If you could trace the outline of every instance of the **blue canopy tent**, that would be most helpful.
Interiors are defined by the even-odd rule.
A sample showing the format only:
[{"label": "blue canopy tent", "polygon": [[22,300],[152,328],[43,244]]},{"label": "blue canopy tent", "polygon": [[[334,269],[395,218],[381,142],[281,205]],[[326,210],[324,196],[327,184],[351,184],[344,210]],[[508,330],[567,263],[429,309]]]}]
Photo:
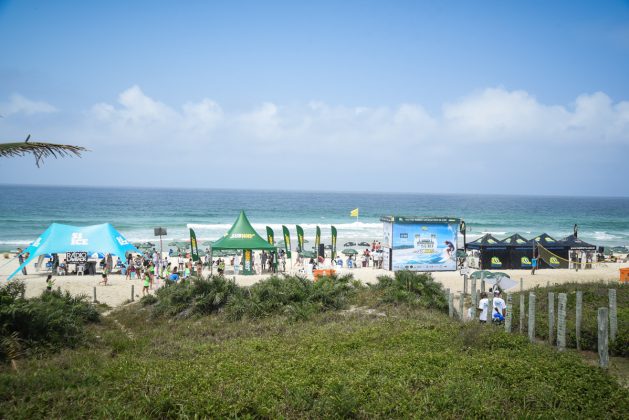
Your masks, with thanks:
[{"label": "blue canopy tent", "polygon": [[25,266],[40,255],[47,254],[71,252],[96,252],[109,253],[123,259],[127,252],[142,254],[137,248],[130,243],[109,223],[82,227],[53,223],[48,227],[44,233],[22,252],[30,255],[19,268],[8,277],[8,281],[19,272]]}]

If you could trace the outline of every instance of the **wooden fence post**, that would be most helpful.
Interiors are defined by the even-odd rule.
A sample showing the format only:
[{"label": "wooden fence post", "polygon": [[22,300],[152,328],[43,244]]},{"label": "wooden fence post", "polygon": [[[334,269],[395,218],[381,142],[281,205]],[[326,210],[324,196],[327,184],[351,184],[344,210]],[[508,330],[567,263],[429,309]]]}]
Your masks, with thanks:
[{"label": "wooden fence post", "polygon": [[96,303],[97,301],[97,296],[96,287],[93,287],[93,302]]},{"label": "wooden fence post", "polygon": [[476,278],[471,278],[471,287],[470,294],[473,295],[475,294],[476,290]]},{"label": "wooden fence post", "polygon": [[464,285],[463,294],[466,295],[467,295],[468,291],[468,278],[467,274],[465,274],[463,279],[464,281]]},{"label": "wooden fence post", "polygon": [[557,332],[557,345],[560,351],[565,350],[566,344],[566,315],[567,297],[566,293],[558,293],[558,309]]},{"label": "wooden fence post", "polygon": [[521,293],[519,299],[520,303],[519,324],[519,332],[522,334],[524,332],[525,312],[525,295]]},{"label": "wooden fence post", "polygon": [[575,321],[576,327],[576,344],[577,350],[581,351],[581,334],[582,312],[582,305],[583,291],[577,291],[576,294],[576,323]]},{"label": "wooden fence post", "polygon": [[609,363],[608,346],[608,308],[603,307],[598,309],[598,346],[599,362],[599,366],[603,368],[607,368]]},{"label": "wooden fence post", "polygon": [[133,303],[134,299],[134,286],[132,283],[131,288],[131,300]]},{"label": "wooden fence post", "polygon": [[449,316],[451,318],[453,318],[454,314],[453,298],[453,294],[452,293],[448,293],[448,298]]},{"label": "wooden fence post", "polygon": [[528,336],[530,341],[534,343],[535,337],[535,309],[536,297],[534,293],[530,291],[529,296],[529,308],[528,331]]},{"label": "wooden fence post", "polygon": [[523,279],[521,276],[520,281],[520,291],[522,294],[523,290]]},{"label": "wooden fence post", "polygon": [[481,292],[485,292],[485,284],[484,273],[481,277],[480,288]]},{"label": "wooden fence post", "polygon": [[616,338],[617,332],[617,306],[616,293],[616,289],[608,289],[609,299],[609,341],[613,342]]},{"label": "wooden fence post", "polygon": [[487,324],[490,325],[492,324],[493,318],[493,292],[488,298],[488,315]]},{"label": "wooden fence post", "polygon": [[511,333],[512,325],[512,299],[513,299],[511,294],[507,294],[506,307],[505,329],[506,333]]},{"label": "wooden fence post", "polygon": [[555,313],[554,296],[554,292],[549,292],[548,295],[548,341],[551,346],[553,345],[554,332],[555,328],[554,322],[555,318],[554,319]]},{"label": "wooden fence post", "polygon": [[460,294],[459,308],[460,320],[463,321],[465,320],[464,309],[464,307],[465,293],[461,293],[463,294]]}]

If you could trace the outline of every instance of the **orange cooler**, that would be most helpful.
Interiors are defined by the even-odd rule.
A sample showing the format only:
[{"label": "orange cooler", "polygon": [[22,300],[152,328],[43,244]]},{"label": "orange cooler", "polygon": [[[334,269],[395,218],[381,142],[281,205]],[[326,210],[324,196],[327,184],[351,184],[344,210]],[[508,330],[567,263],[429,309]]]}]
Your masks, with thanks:
[{"label": "orange cooler", "polygon": [[627,268],[620,268],[620,281],[623,282],[629,282],[629,267]]},{"label": "orange cooler", "polygon": [[331,269],[320,269],[318,270],[314,270],[313,273],[315,282],[316,281],[321,277],[326,276],[331,276],[335,274],[335,270]]}]

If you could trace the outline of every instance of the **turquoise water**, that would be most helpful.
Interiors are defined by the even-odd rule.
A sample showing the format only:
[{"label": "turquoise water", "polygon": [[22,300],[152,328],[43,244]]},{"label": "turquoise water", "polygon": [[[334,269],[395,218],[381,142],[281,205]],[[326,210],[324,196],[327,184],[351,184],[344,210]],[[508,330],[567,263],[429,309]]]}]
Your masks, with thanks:
[{"label": "turquoise water", "polygon": [[[336,225],[339,235],[338,242],[382,239],[382,225],[378,219],[383,215],[451,216],[464,219],[468,227],[468,242],[489,231],[499,238],[518,232],[528,239],[544,231],[557,238],[571,235],[574,223],[579,224],[579,237],[594,244],[608,246],[629,245],[629,198],[555,197],[467,195],[298,192],[272,191],[156,189],[11,186],[0,186],[0,250],[29,244],[52,222],[81,225],[110,222],[131,241],[154,240],[153,227],[162,226],[168,229],[167,241],[188,238],[188,228],[193,227],[200,240],[217,239],[230,227],[241,209],[245,210],[254,227],[262,234],[266,225],[273,227],[278,238],[283,223],[288,226],[294,238],[296,223],[303,227],[307,238],[314,237],[315,225],[321,226],[324,242],[330,235],[329,225]],[[357,207],[361,210],[358,220],[349,216],[349,212]]]}]

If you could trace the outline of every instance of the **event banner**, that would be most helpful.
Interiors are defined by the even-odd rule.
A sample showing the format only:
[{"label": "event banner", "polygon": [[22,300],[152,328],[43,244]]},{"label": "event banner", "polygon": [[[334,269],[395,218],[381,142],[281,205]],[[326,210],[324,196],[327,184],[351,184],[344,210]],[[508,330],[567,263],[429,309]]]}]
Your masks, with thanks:
[{"label": "event banner", "polygon": [[270,245],[274,245],[275,244],[274,237],[274,232],[272,228],[268,226],[266,226],[267,238],[267,240]]},{"label": "event banner", "polygon": [[304,232],[302,227],[298,225],[296,225],[297,236],[298,242],[298,250],[299,252],[303,252],[304,248]]},{"label": "event banner", "polygon": [[199,261],[199,257],[198,248],[196,237],[194,230],[190,227],[190,236],[191,254],[192,260],[195,262]]},{"label": "event banner", "polygon": [[317,224],[316,228],[315,243],[315,252],[318,257],[319,255],[319,248],[321,236],[321,231],[319,226]]},{"label": "event banner", "polygon": [[391,264],[393,270],[430,271],[456,271],[456,248],[459,223],[448,223],[414,221],[403,223],[392,223],[392,253]]},{"label": "event banner", "polygon": [[291,257],[291,248],[290,233],[287,227],[283,225],[282,227],[284,239],[285,249],[286,253],[286,257],[290,259]]},{"label": "event banner", "polygon": [[332,249],[331,253],[331,258],[334,259],[336,258],[337,235],[337,231],[335,227],[331,225],[331,245]]},{"label": "event banner", "polygon": [[242,274],[247,275],[253,274],[253,268],[252,259],[253,253],[252,255],[252,250],[248,249],[244,249],[246,250],[243,250],[243,270]]}]

